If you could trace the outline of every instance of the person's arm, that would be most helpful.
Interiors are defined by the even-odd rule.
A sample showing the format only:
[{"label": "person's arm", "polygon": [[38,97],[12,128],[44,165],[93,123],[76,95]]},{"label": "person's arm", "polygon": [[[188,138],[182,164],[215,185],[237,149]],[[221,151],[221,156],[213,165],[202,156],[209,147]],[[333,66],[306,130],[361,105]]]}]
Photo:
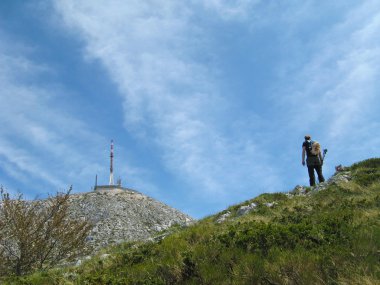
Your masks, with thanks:
[{"label": "person's arm", "polygon": [[318,155],[321,162],[321,165],[323,165],[323,157],[321,152],[320,151]]},{"label": "person's arm", "polygon": [[304,167],[305,163],[305,156],[306,150],[305,146],[303,146],[302,151],[302,164]]}]

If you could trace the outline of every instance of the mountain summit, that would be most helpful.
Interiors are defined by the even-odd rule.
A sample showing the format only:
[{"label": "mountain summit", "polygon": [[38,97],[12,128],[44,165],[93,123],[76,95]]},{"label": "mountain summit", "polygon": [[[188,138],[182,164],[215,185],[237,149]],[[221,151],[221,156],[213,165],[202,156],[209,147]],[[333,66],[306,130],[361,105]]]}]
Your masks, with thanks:
[{"label": "mountain summit", "polygon": [[175,224],[184,225],[191,223],[193,219],[187,215],[165,204],[134,190],[115,187],[111,189],[103,189],[85,193],[71,195],[70,200],[70,214],[73,219],[86,219],[94,226],[88,238],[88,242],[96,249],[112,244],[119,243],[123,241],[129,241],[144,240],[148,239],[158,232],[168,228]]}]

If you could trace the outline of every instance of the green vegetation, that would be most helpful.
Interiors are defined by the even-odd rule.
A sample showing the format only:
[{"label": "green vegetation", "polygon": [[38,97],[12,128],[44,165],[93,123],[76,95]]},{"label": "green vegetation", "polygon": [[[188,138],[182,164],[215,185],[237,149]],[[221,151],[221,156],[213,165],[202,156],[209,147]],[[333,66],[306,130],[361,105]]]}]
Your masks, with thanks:
[{"label": "green vegetation", "polygon": [[[167,237],[157,242],[137,243],[127,243],[106,249],[101,253],[77,267],[70,267],[37,272],[29,276],[4,280],[5,284],[380,284],[380,159],[369,159],[347,168],[352,178],[349,182],[342,181],[329,184],[326,189],[319,191],[309,190],[308,195],[300,195],[288,196],[281,193],[265,194],[237,206],[233,206],[219,214],[208,217],[187,228],[173,228]],[[252,211],[240,217],[237,212],[242,205],[249,205],[253,203],[257,205]],[[228,210],[232,214],[222,224],[215,221]],[[276,202],[270,206],[265,204]]]},{"label": "green vegetation", "polygon": [[71,219],[69,215],[69,200],[71,188],[66,192],[57,194],[48,198],[47,200],[36,200],[32,202],[23,200],[21,194],[14,198],[10,198],[9,194],[0,187],[0,275],[14,275],[21,276],[32,272],[37,269],[42,270],[50,268],[56,265],[63,260],[73,259],[84,254],[84,250],[86,243],[86,239],[92,227],[87,221],[79,221]]}]

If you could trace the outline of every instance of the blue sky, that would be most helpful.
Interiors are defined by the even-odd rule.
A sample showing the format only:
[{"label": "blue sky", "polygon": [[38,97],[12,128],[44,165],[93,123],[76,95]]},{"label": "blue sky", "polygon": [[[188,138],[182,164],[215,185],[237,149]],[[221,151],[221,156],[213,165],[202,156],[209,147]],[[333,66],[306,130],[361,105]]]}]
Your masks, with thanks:
[{"label": "blue sky", "polygon": [[70,0],[54,1],[4,1],[0,2],[0,183],[11,193],[22,192],[28,198],[41,197],[66,189],[72,184],[74,193],[91,191],[97,174],[99,184],[107,184],[109,177],[109,145],[112,138],[115,142],[115,179],[121,177],[124,186],[132,188],[166,203],[196,218],[204,217],[265,192],[289,191],[298,184],[308,185],[307,169],[301,166],[301,147],[304,135],[309,134],[329,150],[324,166],[325,177],[333,175],[335,164],[348,165],[367,158],[379,156],[380,131],[380,3],[376,1],[268,1],[253,0],[221,1],[121,0],[99,1]]}]

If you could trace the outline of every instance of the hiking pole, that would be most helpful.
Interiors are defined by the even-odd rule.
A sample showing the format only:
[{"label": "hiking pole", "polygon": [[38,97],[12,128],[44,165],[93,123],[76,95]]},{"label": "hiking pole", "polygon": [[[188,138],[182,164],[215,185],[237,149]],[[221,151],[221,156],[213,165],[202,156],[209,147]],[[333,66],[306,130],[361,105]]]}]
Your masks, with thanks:
[{"label": "hiking pole", "polygon": [[323,157],[322,159],[323,161],[328,150],[326,149],[324,149],[323,152]]}]

